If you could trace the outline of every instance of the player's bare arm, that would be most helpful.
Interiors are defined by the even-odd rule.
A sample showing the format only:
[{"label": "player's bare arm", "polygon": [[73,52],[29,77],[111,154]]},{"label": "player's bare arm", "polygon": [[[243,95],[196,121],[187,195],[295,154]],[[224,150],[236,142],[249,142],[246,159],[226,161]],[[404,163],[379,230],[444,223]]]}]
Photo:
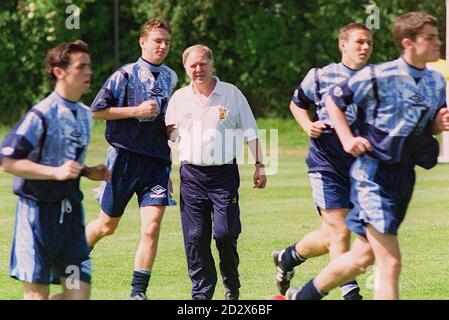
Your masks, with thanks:
[{"label": "player's bare arm", "polygon": [[367,151],[371,151],[372,148],[368,140],[362,137],[354,137],[347,122],[344,112],[339,109],[330,96],[326,100],[326,107],[328,111],[329,116],[333,123],[337,134],[340,140],[345,151],[355,157],[359,156]]},{"label": "player's bare arm", "polygon": [[37,180],[55,180],[62,181],[72,179],[76,179],[79,175],[83,167],[82,165],[72,160],[66,161],[63,165],[56,167],[39,164],[27,159],[20,159],[4,158],[2,164],[5,172],[28,179]]},{"label": "player's bare arm", "polygon": [[92,115],[94,119],[103,120],[117,120],[133,118],[147,118],[155,116],[159,111],[159,109],[156,100],[149,100],[143,101],[140,105],[133,107],[111,107],[104,110],[93,112]]},{"label": "player's bare arm", "polygon": [[110,172],[104,164],[98,164],[100,165],[92,166],[93,167],[84,166],[80,173],[82,177],[83,176],[84,176],[90,180],[97,181],[108,181],[110,176]]},{"label": "player's bare arm", "polygon": [[298,108],[292,101],[290,104],[290,110],[293,115],[295,119],[309,137],[314,138],[318,138],[321,134],[323,130],[326,126],[323,122],[319,121],[312,122],[306,109]]}]

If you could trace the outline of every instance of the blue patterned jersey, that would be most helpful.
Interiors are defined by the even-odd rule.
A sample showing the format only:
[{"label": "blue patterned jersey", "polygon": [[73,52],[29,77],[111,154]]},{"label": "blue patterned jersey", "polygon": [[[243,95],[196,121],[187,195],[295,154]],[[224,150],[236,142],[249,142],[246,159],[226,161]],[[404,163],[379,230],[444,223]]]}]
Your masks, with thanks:
[{"label": "blue patterned jersey", "polygon": [[164,65],[155,66],[141,58],[135,63],[129,64],[124,66],[112,74],[106,81],[90,107],[93,112],[104,110],[111,107],[120,107],[137,106],[147,100],[157,100],[159,111],[158,115],[152,118],[138,119],[133,118],[107,121],[106,134],[106,139],[112,146],[125,149],[140,154],[165,160],[170,162],[170,149],[167,142],[167,136],[165,124],[165,114],[168,101],[177,82],[176,72]]},{"label": "blue patterned jersey", "polygon": [[[50,166],[60,166],[70,159],[84,165],[85,156],[90,139],[90,131],[92,123],[91,113],[88,107],[81,103],[69,102],[54,92],[49,96],[29,110],[25,116],[14,126],[6,136],[1,147],[0,158],[8,157],[15,159],[28,159],[34,162]],[[56,202],[65,199],[76,201],[81,201],[83,196],[79,188],[79,178],[64,181],[46,180],[28,180],[17,176],[14,181],[14,194],[37,201]]]},{"label": "blue patterned jersey", "polygon": [[360,135],[368,139],[374,149],[369,155],[387,163],[409,163],[418,164],[424,167],[431,167],[436,163],[438,152],[438,145],[431,132],[431,124],[440,108],[444,107],[446,103],[445,90],[445,81],[442,75],[437,72],[426,68],[421,70],[408,65],[402,57],[396,60],[373,66],[367,66],[354,76],[338,85],[331,90],[330,95],[339,108],[344,112],[349,104],[354,103],[358,104],[361,120]]},{"label": "blue patterned jersey", "polygon": [[[328,126],[319,138],[310,138],[310,149],[306,161],[310,172],[319,171],[326,171],[335,173],[347,177],[349,173],[349,169],[354,159],[352,156],[345,152],[333,129],[333,126],[329,117],[324,103],[328,92],[332,86],[345,80],[357,72],[347,67],[342,63],[332,63],[322,68],[312,68],[295,91],[291,100],[297,107],[307,110],[316,106],[316,118]],[[347,108],[345,113],[349,124],[354,125],[357,117],[356,112],[357,110],[356,105],[352,105]]]},{"label": "blue patterned jersey", "polygon": [[[317,119],[329,126],[333,126],[327,112],[324,102],[327,93],[332,86],[345,80],[356,73],[357,71],[347,67],[342,63],[332,63],[322,68],[313,68],[309,71],[304,79],[295,91],[292,100],[296,106],[307,110],[312,107],[316,107]],[[345,113],[349,124],[351,125],[356,119],[356,105],[352,105],[347,108]]]}]

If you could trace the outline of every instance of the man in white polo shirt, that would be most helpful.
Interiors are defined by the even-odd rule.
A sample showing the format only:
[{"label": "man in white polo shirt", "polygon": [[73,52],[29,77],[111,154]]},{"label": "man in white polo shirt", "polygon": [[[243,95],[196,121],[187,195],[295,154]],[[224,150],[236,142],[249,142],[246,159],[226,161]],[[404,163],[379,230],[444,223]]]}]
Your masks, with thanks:
[{"label": "man in white polo shirt", "polygon": [[247,100],[238,88],[228,83],[222,82],[213,75],[213,55],[211,50],[203,45],[195,45],[186,49],[183,54],[183,62],[186,72],[191,80],[191,84],[176,91],[169,102],[165,120],[172,137],[177,136],[177,145],[181,162],[180,175],[181,179],[180,194],[180,206],[185,248],[189,272],[192,283],[192,300],[212,300],[217,280],[217,274],[210,246],[212,234],[216,242],[220,260],[220,269],[225,289],[225,300],[238,300],[240,284],[238,272],[239,257],[237,250],[237,238],[241,231],[238,190],[240,181],[236,158],[242,141],[246,140],[253,156],[256,160],[254,178],[254,187],[261,189],[267,184],[258,137],[257,125]]}]

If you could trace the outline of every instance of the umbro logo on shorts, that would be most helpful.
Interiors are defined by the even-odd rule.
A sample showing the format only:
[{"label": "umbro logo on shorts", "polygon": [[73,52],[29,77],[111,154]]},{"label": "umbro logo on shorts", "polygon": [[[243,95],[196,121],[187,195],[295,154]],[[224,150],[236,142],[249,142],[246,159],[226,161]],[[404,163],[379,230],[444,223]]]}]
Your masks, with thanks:
[{"label": "umbro logo on shorts", "polygon": [[150,198],[165,198],[166,196],[165,192],[168,190],[159,185],[157,185],[151,189],[152,193],[150,194]]},{"label": "umbro logo on shorts", "polygon": [[159,185],[157,185],[150,190],[157,195],[163,194],[168,189],[166,189]]}]

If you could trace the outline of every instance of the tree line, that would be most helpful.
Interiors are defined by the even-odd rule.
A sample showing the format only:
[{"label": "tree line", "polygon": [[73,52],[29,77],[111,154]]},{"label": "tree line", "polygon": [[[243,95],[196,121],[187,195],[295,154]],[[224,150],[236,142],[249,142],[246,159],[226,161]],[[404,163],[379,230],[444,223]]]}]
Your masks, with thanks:
[{"label": "tree line", "polygon": [[[61,42],[82,39],[91,46],[94,77],[91,92],[82,99],[89,104],[103,83],[119,64],[134,62],[140,55],[138,40],[140,27],[146,20],[156,17],[168,20],[173,30],[171,50],[166,63],[176,71],[180,79],[179,86],[185,85],[187,81],[181,59],[182,52],[189,45],[200,43],[208,45],[214,52],[216,73],[221,80],[235,84],[245,93],[256,115],[284,117],[288,115],[288,105],[292,94],[299,81],[311,67],[324,65],[339,60],[337,38],[340,27],[350,22],[366,22],[377,15],[378,19],[374,35],[374,51],[370,62],[375,63],[395,58],[398,54],[390,34],[392,22],[396,16],[409,11],[425,11],[437,17],[440,24],[440,34],[443,41],[445,32],[445,0],[287,0],[283,1],[265,0],[235,0],[231,1],[213,0],[111,0],[104,1],[82,0],[0,0],[0,72],[3,76],[0,86],[0,123],[9,124],[16,120],[35,103],[48,94],[52,87],[43,72],[43,61],[47,50]],[[114,2],[118,3],[119,61],[115,60],[114,25]],[[79,8],[79,16],[71,10],[70,4]]]}]

